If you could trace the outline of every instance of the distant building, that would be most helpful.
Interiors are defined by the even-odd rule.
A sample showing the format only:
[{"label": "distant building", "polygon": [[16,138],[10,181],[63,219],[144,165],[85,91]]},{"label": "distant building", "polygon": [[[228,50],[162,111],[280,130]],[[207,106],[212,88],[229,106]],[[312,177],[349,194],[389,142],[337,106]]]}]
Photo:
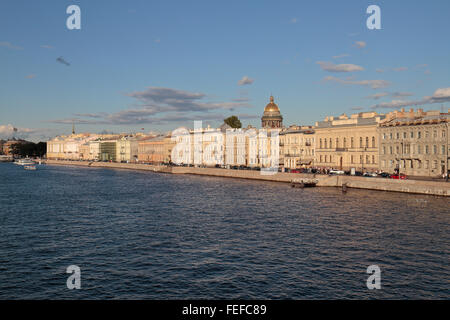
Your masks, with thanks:
[{"label": "distant building", "polygon": [[357,171],[375,171],[379,169],[378,152],[379,139],[378,138],[377,127],[381,120],[385,119],[385,115],[374,112],[363,112],[349,116],[343,114],[338,117],[327,117],[322,121],[316,122],[315,129],[315,163],[317,167],[349,170],[353,168]]},{"label": "distant building", "polygon": [[315,153],[315,132],[312,126],[296,126],[294,125],[284,129],[280,133],[280,160],[283,161],[279,164],[289,169],[312,167],[314,165]]},{"label": "distant building", "polygon": [[107,140],[105,141],[100,141],[99,148],[100,161],[110,161],[115,162],[117,159],[117,141],[115,140]]},{"label": "distant building", "polygon": [[379,155],[380,153],[380,169],[387,172],[398,172],[415,176],[439,176],[445,173],[449,170],[449,130],[450,115],[449,111],[445,113],[436,110],[426,112],[422,109],[405,111],[403,108],[402,110],[388,113],[386,117],[380,124],[378,131],[380,138]]},{"label": "distant building", "polygon": [[5,140],[0,139],[0,155],[3,154],[3,145],[5,142]]},{"label": "distant building", "polygon": [[138,159],[138,143],[139,141],[134,137],[125,136],[117,140],[116,151],[116,160],[119,162],[136,162]]},{"label": "distant building", "polygon": [[167,163],[171,162],[171,154],[173,146],[175,142],[171,140],[171,135],[161,135],[153,138],[142,140],[138,142],[138,161],[144,163],[158,164]]}]

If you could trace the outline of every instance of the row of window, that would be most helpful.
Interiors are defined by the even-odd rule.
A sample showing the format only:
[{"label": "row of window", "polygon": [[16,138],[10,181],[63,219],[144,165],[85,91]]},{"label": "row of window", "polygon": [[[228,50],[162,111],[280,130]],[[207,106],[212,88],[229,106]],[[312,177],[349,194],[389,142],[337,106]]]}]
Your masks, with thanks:
[{"label": "row of window", "polygon": [[[413,169],[415,168],[420,169],[424,168],[425,169],[430,169],[430,161],[428,160],[423,161],[413,160],[409,160],[407,161],[403,160],[399,161],[391,160],[385,161],[387,160],[383,160],[382,163],[382,167],[386,168],[386,164],[387,164],[389,168],[397,167],[402,168],[408,168]],[[437,169],[438,167],[438,162],[439,161],[435,160],[431,162],[432,165],[431,169]],[[443,161],[441,164],[444,165]]]},{"label": "row of window", "polygon": [[[350,163],[353,164],[358,164],[356,163],[363,164],[376,164],[376,162],[375,155],[369,156],[371,155],[366,155],[365,157],[362,155],[359,156],[359,159],[358,158],[357,156],[351,155],[350,159]],[[320,155],[319,159],[320,163],[333,163],[333,155]],[[359,160],[359,162],[355,162],[358,161]]]},{"label": "row of window", "polygon": [[[376,140],[374,136],[371,137],[373,138],[365,137],[365,139],[362,137],[359,138],[359,147],[361,148],[365,147],[370,148],[369,141],[371,141],[371,146],[372,148],[376,148]],[[321,149],[324,148],[333,148],[333,139],[329,138],[329,139],[324,138],[324,139],[320,138],[319,141],[319,146]],[[347,142],[347,138],[343,138],[342,140],[342,144],[341,145],[341,140],[339,138],[335,138],[334,141],[335,142],[334,147],[337,148],[347,148],[348,146]],[[354,148],[355,146],[355,139],[351,136],[350,143],[350,148]]]},{"label": "row of window", "polygon": [[[436,145],[431,146],[427,145],[425,145],[423,149],[421,145],[413,145],[411,149],[411,145],[405,145],[407,144],[400,146],[388,146],[390,147],[384,146],[382,148],[382,154],[422,154],[422,152],[425,154],[430,154],[430,151],[432,151],[432,154],[438,154],[438,146]],[[440,154],[444,155],[446,151],[446,147],[445,145],[441,145],[440,152]],[[386,152],[388,151],[389,153]]]},{"label": "row of window", "polygon": [[[383,133],[382,135],[382,139],[385,140],[388,138],[393,140],[395,136],[396,139],[404,138],[402,139],[407,139],[408,137],[412,139],[417,137],[417,139],[421,139],[422,137],[422,132],[420,131],[409,131],[409,135],[408,132],[405,131],[401,134],[400,132],[396,132],[395,135],[393,132],[387,133]],[[438,138],[438,130],[434,130],[433,133],[433,138]],[[441,138],[445,138],[446,136],[446,132],[445,130],[441,130]],[[425,138],[429,138],[430,136],[430,132],[425,130],[424,134]]]}]

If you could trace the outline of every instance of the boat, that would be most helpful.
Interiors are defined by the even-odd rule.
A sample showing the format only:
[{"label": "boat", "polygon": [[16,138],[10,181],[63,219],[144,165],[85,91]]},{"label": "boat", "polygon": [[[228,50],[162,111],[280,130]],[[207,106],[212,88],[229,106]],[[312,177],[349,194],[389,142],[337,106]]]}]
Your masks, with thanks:
[{"label": "boat", "polygon": [[14,162],[15,164],[25,166],[30,166],[35,165],[35,162],[32,160],[28,158],[24,158],[26,159],[20,159]]},{"label": "boat", "polygon": [[26,170],[36,170],[36,166],[32,165],[25,165],[24,168]]},{"label": "boat", "polygon": [[12,162],[14,161],[13,156],[7,155],[0,155],[0,162]]},{"label": "boat", "polygon": [[296,188],[302,188],[315,187],[318,182],[318,180],[316,179],[304,179],[298,180],[300,179],[295,179],[291,181],[291,187]]}]

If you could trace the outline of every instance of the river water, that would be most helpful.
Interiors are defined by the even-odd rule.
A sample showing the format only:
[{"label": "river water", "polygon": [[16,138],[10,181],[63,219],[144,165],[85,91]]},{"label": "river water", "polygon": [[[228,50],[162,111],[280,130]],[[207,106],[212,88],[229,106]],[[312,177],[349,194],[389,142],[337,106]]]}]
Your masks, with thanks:
[{"label": "river water", "polygon": [[[29,171],[10,163],[0,163],[0,299],[376,299],[450,299],[450,212],[448,198],[352,189],[345,194],[336,188],[293,189],[287,184],[224,178],[162,174],[150,172],[56,166],[39,166],[37,171]],[[69,290],[66,285],[68,265],[78,265],[81,270],[81,290]],[[368,290],[366,268],[375,264],[381,269],[381,290]]]}]

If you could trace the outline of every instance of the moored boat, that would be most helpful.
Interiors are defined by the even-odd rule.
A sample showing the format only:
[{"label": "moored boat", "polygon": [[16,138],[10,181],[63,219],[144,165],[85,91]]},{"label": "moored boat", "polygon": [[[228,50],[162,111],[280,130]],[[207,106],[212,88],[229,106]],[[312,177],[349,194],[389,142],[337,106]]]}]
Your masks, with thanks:
[{"label": "moored boat", "polygon": [[31,166],[35,165],[35,162],[32,160],[28,158],[24,158],[26,159],[20,159],[14,162],[15,164],[25,166]]},{"label": "moored boat", "polygon": [[32,165],[25,165],[24,168],[26,170],[36,170],[36,166]]}]

